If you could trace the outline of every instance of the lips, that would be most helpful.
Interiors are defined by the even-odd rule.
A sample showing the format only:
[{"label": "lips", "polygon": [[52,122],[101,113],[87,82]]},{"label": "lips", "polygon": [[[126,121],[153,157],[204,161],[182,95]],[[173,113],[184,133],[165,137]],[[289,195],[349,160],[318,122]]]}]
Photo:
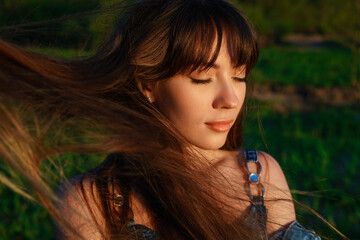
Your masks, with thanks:
[{"label": "lips", "polygon": [[218,132],[227,132],[231,129],[231,125],[233,121],[234,120],[228,120],[224,121],[219,121],[209,122],[205,123],[210,129],[215,131]]}]

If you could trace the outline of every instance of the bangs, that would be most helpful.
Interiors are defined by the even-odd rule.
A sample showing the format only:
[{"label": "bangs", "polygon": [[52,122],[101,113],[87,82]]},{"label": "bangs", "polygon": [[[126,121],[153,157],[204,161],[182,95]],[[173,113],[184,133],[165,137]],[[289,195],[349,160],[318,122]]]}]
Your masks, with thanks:
[{"label": "bangs", "polygon": [[229,4],[221,1],[201,1],[193,0],[186,3],[181,10],[174,13],[174,23],[170,37],[168,52],[168,58],[163,59],[172,63],[170,76],[179,73],[190,73],[196,70],[204,71],[213,66],[218,56],[223,40],[226,41],[227,50],[233,67],[237,68],[244,65],[248,74],[256,63],[258,56],[257,36],[253,26],[246,17]]}]

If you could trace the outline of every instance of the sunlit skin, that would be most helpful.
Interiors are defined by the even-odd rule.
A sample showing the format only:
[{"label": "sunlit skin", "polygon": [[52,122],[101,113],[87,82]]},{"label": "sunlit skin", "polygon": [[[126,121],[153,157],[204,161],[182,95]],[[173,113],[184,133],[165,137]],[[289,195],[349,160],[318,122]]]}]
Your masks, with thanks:
[{"label": "sunlit skin", "polygon": [[233,125],[243,105],[246,91],[245,74],[245,67],[235,68],[232,65],[225,45],[223,45],[213,67],[206,71],[197,71],[187,75],[176,75],[169,79],[158,84],[144,93],[151,98],[153,102],[159,109],[174,125],[190,144],[202,150],[215,150],[221,148],[224,144],[230,129]]}]

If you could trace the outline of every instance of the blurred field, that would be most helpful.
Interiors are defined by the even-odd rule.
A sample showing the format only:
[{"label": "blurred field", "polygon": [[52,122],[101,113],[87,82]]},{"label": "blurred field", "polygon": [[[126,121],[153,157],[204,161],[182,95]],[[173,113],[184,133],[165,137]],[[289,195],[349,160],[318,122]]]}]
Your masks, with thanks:
[{"label": "blurred field", "polygon": [[[276,113],[270,109],[263,109],[252,113],[244,128],[246,139],[245,147],[255,147],[268,152],[278,160],[284,171],[290,187],[294,192],[293,197],[316,211],[351,239],[360,239],[360,232],[358,227],[360,216],[360,177],[356,170],[360,167],[359,157],[360,153],[360,109],[325,107],[314,111],[300,112],[291,112],[283,114]],[[333,236],[334,240],[341,238],[334,236],[330,229],[301,207],[298,209],[299,219],[305,224],[314,223],[313,228],[319,227],[321,233],[328,237]],[[261,126],[259,131],[259,121]]]},{"label": "blurred field", "polygon": [[252,73],[253,78],[256,83],[267,83],[285,85],[310,86],[322,87],[335,86],[351,86],[355,84],[355,79],[352,79],[352,68],[355,57],[351,51],[345,48],[312,48],[306,49],[291,47],[270,47],[261,50],[259,60]]},{"label": "blurred field", "polygon": [[[0,233],[0,240],[5,240],[14,239],[19,240],[23,239],[30,240],[43,240],[54,239],[52,225],[52,220],[47,212],[41,206],[36,203],[33,203],[15,193],[11,190],[0,184],[0,194],[1,198],[0,205],[1,212]],[[63,154],[53,159],[63,167],[64,175],[68,177],[75,176],[91,169],[100,163],[105,156],[100,155],[68,154]],[[56,186],[63,181],[60,173],[51,169],[55,172],[50,172],[53,176],[51,179],[51,183],[47,182],[52,186]],[[43,163],[43,168],[49,169],[50,163]],[[0,164],[0,171],[3,170]]]}]

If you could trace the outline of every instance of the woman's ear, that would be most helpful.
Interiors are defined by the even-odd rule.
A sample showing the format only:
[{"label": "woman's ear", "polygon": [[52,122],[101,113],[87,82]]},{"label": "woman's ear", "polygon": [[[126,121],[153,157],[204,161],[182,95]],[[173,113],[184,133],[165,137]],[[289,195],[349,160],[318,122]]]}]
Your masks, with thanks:
[{"label": "woman's ear", "polygon": [[158,84],[154,83],[138,83],[138,86],[143,95],[147,98],[150,103],[151,103],[155,102],[155,98],[156,86]]}]

